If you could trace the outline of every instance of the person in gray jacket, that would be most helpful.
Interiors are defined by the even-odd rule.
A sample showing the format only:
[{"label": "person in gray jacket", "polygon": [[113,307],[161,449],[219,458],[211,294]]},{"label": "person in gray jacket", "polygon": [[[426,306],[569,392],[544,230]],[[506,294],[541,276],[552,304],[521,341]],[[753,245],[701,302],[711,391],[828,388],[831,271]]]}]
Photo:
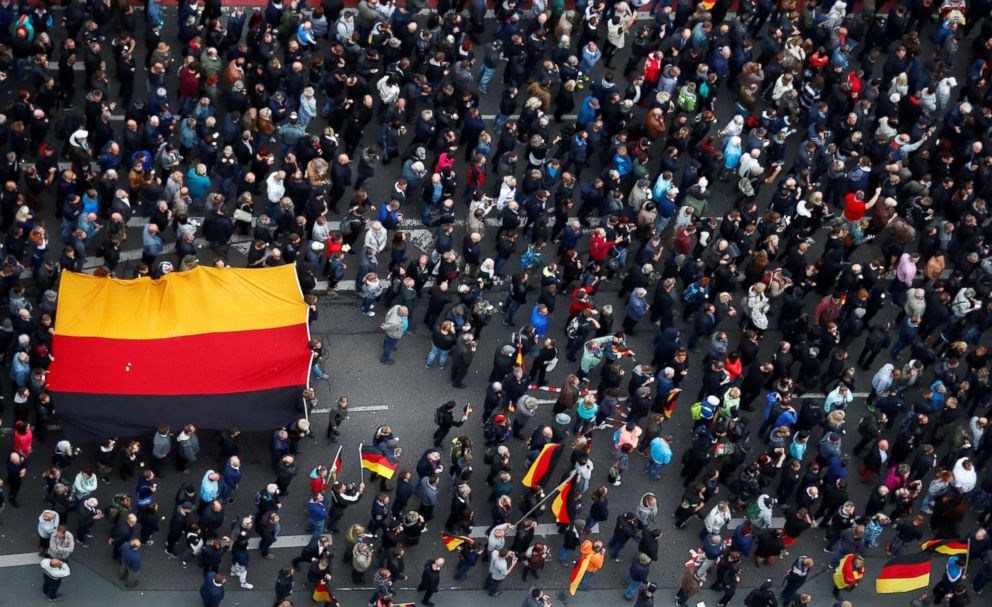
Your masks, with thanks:
[{"label": "person in gray jacket", "polygon": [[151,469],[160,480],[165,478],[162,465],[169,456],[171,449],[171,430],[170,425],[160,425],[153,438],[152,453],[152,458],[150,464]]},{"label": "person in gray jacket", "polygon": [[423,517],[425,521],[431,521],[434,515],[434,510],[438,503],[439,485],[439,477],[435,474],[422,477],[419,482],[415,491],[415,494],[421,502],[417,512]]},{"label": "person in gray jacket", "polygon": [[391,357],[392,354],[398,347],[400,340],[407,331],[409,327],[409,311],[406,306],[400,305],[394,305],[387,312],[383,323],[380,324],[380,328],[384,333],[383,352],[379,362],[389,365],[394,363]]}]

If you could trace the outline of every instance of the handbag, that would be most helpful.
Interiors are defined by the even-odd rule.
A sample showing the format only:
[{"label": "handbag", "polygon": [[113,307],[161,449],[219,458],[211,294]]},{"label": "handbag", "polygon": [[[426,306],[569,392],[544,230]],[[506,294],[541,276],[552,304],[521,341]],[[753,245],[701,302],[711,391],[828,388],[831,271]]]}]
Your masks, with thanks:
[{"label": "handbag", "polygon": [[546,371],[549,372],[553,371],[556,367],[558,363],[558,358],[557,356],[551,360],[547,365],[546,367]]},{"label": "handbag", "polygon": [[743,195],[749,197],[754,195],[755,193],[753,186],[750,180],[746,177],[740,177],[738,184],[738,188]]},{"label": "handbag", "polygon": [[238,222],[251,223],[254,216],[249,212],[239,208],[234,210],[233,215],[233,219]]}]

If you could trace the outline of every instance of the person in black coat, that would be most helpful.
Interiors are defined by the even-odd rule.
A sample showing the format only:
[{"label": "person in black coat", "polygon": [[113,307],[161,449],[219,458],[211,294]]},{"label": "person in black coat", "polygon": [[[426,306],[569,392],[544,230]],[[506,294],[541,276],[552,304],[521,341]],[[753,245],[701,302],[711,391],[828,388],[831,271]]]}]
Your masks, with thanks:
[{"label": "person in black coat", "polygon": [[133,514],[129,514],[125,517],[120,517],[113,527],[111,533],[111,541],[113,552],[113,559],[120,560],[123,546],[131,541],[134,536],[134,529],[138,522],[137,516]]},{"label": "person in black coat", "polygon": [[662,531],[656,528],[649,531],[645,530],[642,535],[637,548],[639,553],[645,554],[655,563],[658,559],[658,555],[660,542]]},{"label": "person in black coat", "polygon": [[632,512],[627,512],[618,516],[613,534],[608,543],[610,550],[609,557],[615,560],[620,559],[620,553],[624,546],[628,541],[636,536],[638,532],[636,515]]},{"label": "person in black coat", "polygon": [[279,605],[289,597],[293,593],[294,587],[294,567],[284,567],[279,571],[275,585],[275,593],[276,597],[274,603],[275,605]]},{"label": "person in black coat", "polygon": [[200,559],[204,574],[211,572],[217,573],[224,556],[230,547],[228,537],[223,540],[215,538],[204,546],[201,551]]},{"label": "person in black coat", "polygon": [[404,581],[409,578],[405,574],[405,561],[404,559],[405,551],[402,546],[395,546],[388,554],[385,560],[384,567],[389,570],[394,580]]},{"label": "person in black coat", "polygon": [[412,475],[407,469],[399,473],[397,477],[397,483],[395,491],[395,496],[393,500],[392,511],[394,518],[399,518],[413,495],[415,491],[415,487],[410,481]]},{"label": "person in black coat", "polygon": [[263,516],[259,524],[256,529],[261,539],[259,547],[260,553],[263,558],[270,560],[276,558],[269,552],[271,547],[275,542],[277,538],[276,536],[280,518],[276,512],[269,512]]},{"label": "person in black coat", "polygon": [[[293,559],[291,563],[292,567],[290,568],[292,571],[299,570],[299,564],[319,561],[323,558],[329,558],[331,555],[331,541],[328,536],[323,535],[316,538],[312,538],[310,542],[302,548],[299,556]],[[291,572],[290,577],[293,577]]]},{"label": "person in black coat", "polygon": [[440,571],[445,563],[445,559],[441,557],[429,560],[425,563],[421,579],[417,590],[425,592],[422,604],[428,607],[433,607],[434,603],[429,600],[439,590],[440,580]]},{"label": "person in black coat", "polygon": [[717,591],[723,591],[724,595],[719,598],[717,603],[718,607],[725,607],[729,604],[733,597],[740,581],[741,563],[743,556],[739,551],[734,550],[729,552],[724,558],[722,558],[716,568],[715,580],[710,589]]},{"label": "person in black coat", "polygon": [[176,544],[181,538],[185,536],[189,523],[189,515],[192,511],[193,507],[190,502],[184,502],[176,506],[170,521],[166,545],[166,552],[170,558],[175,558],[179,556],[175,551]]},{"label": "person in black coat", "polygon": [[890,322],[886,322],[871,328],[871,329],[866,339],[864,348],[858,358],[858,364],[862,370],[869,370],[875,358],[881,351],[889,348],[891,341],[891,333],[892,326]]},{"label": "person in black coat", "polygon": [[433,441],[434,447],[440,447],[444,439],[450,431],[452,427],[461,427],[468,418],[467,409],[458,420],[455,419],[453,412],[456,406],[456,401],[449,400],[435,410],[435,422],[438,426],[433,435]]}]

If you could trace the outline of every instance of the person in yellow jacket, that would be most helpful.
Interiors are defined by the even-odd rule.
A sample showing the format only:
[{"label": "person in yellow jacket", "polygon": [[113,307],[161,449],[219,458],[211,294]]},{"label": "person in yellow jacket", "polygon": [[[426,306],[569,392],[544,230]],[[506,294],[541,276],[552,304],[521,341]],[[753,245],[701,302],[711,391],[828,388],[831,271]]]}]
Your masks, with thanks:
[{"label": "person in yellow jacket", "polygon": [[588,584],[595,573],[603,567],[606,552],[604,544],[601,540],[585,540],[580,547],[580,560],[589,557],[585,572],[579,584],[578,590],[583,591],[587,590]]},{"label": "person in yellow jacket", "polygon": [[860,583],[865,575],[864,561],[859,554],[851,553],[844,556],[835,570],[833,576],[834,587],[833,594],[839,601],[841,590],[853,591]]}]

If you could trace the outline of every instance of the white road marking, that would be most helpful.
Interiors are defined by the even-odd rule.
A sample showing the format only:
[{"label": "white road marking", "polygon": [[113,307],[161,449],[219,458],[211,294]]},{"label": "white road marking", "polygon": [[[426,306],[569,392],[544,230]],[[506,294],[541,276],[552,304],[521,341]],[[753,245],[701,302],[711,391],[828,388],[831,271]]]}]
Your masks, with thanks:
[{"label": "white road marking", "polygon": [[[785,521],[785,517],[772,517],[772,523],[771,528],[780,528],[784,527]],[[740,518],[742,519],[732,519],[728,524],[727,528],[731,530],[735,529],[739,524],[746,522],[747,519]]]},{"label": "white road marking", "polygon": [[[0,555],[0,569],[4,568],[33,565],[37,565],[41,561],[41,557],[34,552],[24,553],[5,555]],[[301,534],[299,535],[288,535],[279,537],[271,548],[278,549],[299,548],[305,546],[311,541],[311,534]],[[252,538],[249,541],[249,549],[258,549],[260,542],[260,538]],[[331,539],[333,545],[333,535],[327,534]]]},{"label": "white road marking", "polygon": [[[535,535],[542,536],[556,535],[558,533],[557,528],[557,524],[553,523],[546,523],[542,524],[537,524],[535,531]],[[473,538],[483,538],[487,537],[487,526],[481,525],[476,525],[473,529],[469,536]]]},{"label": "white road marking", "polygon": [[[801,394],[799,398],[824,398],[827,396],[825,394],[816,392]],[[870,394],[867,392],[852,392],[853,397],[860,398],[865,398]]]},{"label": "white road marking", "polygon": [[[390,409],[388,405],[373,405],[369,406],[363,406],[349,407],[347,411],[352,412],[381,411]],[[330,412],[330,408],[317,408],[310,411],[311,414],[325,414]]]}]

